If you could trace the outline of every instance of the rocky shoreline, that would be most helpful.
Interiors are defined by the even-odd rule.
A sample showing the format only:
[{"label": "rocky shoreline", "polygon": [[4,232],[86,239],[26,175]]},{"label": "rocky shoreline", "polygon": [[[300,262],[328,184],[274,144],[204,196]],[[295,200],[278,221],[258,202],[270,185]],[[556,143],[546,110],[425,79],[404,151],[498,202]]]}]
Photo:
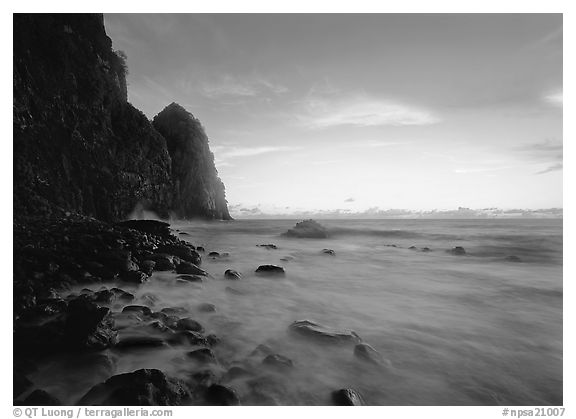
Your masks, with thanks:
[{"label": "rocky shoreline", "polygon": [[[180,307],[154,307],[155,295],[146,295],[148,304],[136,304],[130,290],[147,281],[154,271],[172,272],[175,281],[185,284],[215,280],[200,267],[204,250],[178,238],[167,223],[150,220],[136,220],[110,224],[87,217],[71,215],[61,218],[30,218],[14,222],[14,405],[57,405],[61,403],[54,395],[32,382],[29,377],[45,359],[56,354],[84,355],[95,358],[102,364],[104,381],[94,386],[73,403],[81,405],[201,405],[282,404],[275,395],[274,382],[268,377],[254,377],[249,380],[250,396],[242,401],[234,387],[234,380],[255,375],[247,365],[239,366],[217,358],[213,349],[223,337],[207,333],[201,324]],[[138,350],[169,347],[184,349],[187,359],[197,367],[186,380],[172,377],[161,371],[162,366],[114,375],[104,351],[111,348],[122,354]],[[352,344],[357,358],[376,365],[380,364],[379,353],[363,343],[355,332],[334,330],[304,319],[289,326],[289,331],[296,338],[308,339],[321,344]],[[295,367],[292,361],[263,344],[253,351],[251,362],[272,373],[286,373]],[[354,389],[334,389],[331,401],[339,405],[356,405],[366,403]],[[284,268],[274,265],[262,265],[255,270],[260,275],[284,275]],[[235,281],[241,279],[241,274],[228,268],[223,280]],[[197,310],[211,313],[217,309],[206,301]],[[226,292],[237,291],[231,287],[227,287]],[[226,257],[220,254],[209,257]]]}]

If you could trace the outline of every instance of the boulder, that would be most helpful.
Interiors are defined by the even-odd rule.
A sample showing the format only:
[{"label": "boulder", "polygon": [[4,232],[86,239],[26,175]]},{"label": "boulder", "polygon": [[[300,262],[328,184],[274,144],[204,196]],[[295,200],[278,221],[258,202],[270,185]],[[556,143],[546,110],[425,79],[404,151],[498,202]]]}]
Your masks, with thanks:
[{"label": "boulder", "polygon": [[284,235],[288,237],[305,238],[328,238],[328,233],[325,227],[313,220],[309,219],[300,222],[296,224],[294,228],[288,230]]},{"label": "boulder", "polygon": [[117,299],[124,301],[131,301],[135,299],[134,295],[130,293],[119,288],[111,288],[110,291],[114,293]]},{"label": "boulder", "polygon": [[205,331],[201,324],[191,318],[183,318],[177,321],[176,328],[179,330],[185,330],[197,332],[201,332]]},{"label": "boulder", "polygon": [[332,392],[332,399],[335,405],[340,406],[364,406],[365,404],[363,398],[359,392],[353,389],[349,388],[345,388]]},{"label": "boulder", "polygon": [[277,370],[284,371],[288,371],[294,367],[293,361],[288,358],[282,355],[278,354],[270,354],[263,359],[262,363],[267,366]]},{"label": "boulder", "polygon": [[257,268],[255,272],[257,273],[274,274],[281,274],[279,275],[285,274],[285,270],[283,267],[276,265],[269,264],[267,265],[261,265]]},{"label": "boulder", "polygon": [[259,247],[265,248],[269,250],[275,250],[279,248],[274,244],[260,244],[256,246]]},{"label": "boulder", "polygon": [[140,270],[149,276],[151,276],[155,268],[156,264],[157,263],[152,260],[145,260],[140,263]]},{"label": "boulder", "polygon": [[172,235],[170,231],[170,224],[164,222],[153,220],[128,220],[116,224],[117,226],[127,228],[133,229],[145,233],[150,234],[164,238],[172,238]]},{"label": "boulder", "polygon": [[146,316],[150,316],[152,313],[151,309],[148,307],[140,305],[128,305],[123,308],[122,312],[124,313],[128,312],[132,312]]},{"label": "boulder", "polygon": [[202,276],[198,275],[182,274],[184,275],[178,275],[177,278],[178,279],[184,280],[190,282],[203,282],[204,280],[204,278]]},{"label": "boulder", "polygon": [[331,256],[335,256],[335,251],[331,249],[323,249],[322,252],[324,254],[330,255]]},{"label": "boulder", "polygon": [[460,246],[457,246],[452,249],[448,252],[454,255],[465,255],[466,253],[465,249],[464,248]]},{"label": "boulder", "polygon": [[173,255],[185,261],[199,265],[201,262],[201,257],[198,252],[195,251],[192,246],[182,242],[180,243],[173,243],[161,246],[157,250],[157,252]]},{"label": "boulder", "polygon": [[308,320],[294,321],[289,327],[289,330],[297,335],[304,337],[313,339],[320,342],[333,343],[357,343],[361,341],[359,337],[354,331],[342,331],[331,329]]},{"label": "boulder", "polygon": [[176,272],[179,274],[188,274],[206,276],[208,275],[207,272],[195,265],[195,264],[187,262],[182,262],[176,266]]},{"label": "boulder", "polygon": [[145,282],[148,278],[147,274],[141,271],[137,270],[135,270],[126,272],[120,274],[119,279],[122,281],[130,283],[141,284]]},{"label": "boulder", "polygon": [[364,343],[360,343],[355,346],[354,351],[354,356],[364,361],[376,365],[384,365],[385,361],[382,355],[371,346]]},{"label": "boulder", "polygon": [[208,313],[209,312],[214,312],[216,311],[216,307],[214,304],[208,303],[203,303],[199,305],[198,308],[199,311]]},{"label": "boulder", "polygon": [[58,406],[63,405],[58,399],[47,392],[41,389],[36,389],[26,398],[22,404],[26,406]]},{"label": "boulder", "polygon": [[118,340],[117,332],[114,328],[114,321],[110,313],[110,308],[102,307],[82,296],[69,302],[66,312],[66,319],[64,327],[64,331],[67,342],[73,347],[87,348],[92,349],[103,349],[116,344]]},{"label": "boulder", "polygon": [[180,405],[189,395],[188,391],[183,383],[178,380],[168,377],[162,372],[156,369],[141,369],[134,372],[116,375],[110,378],[104,382],[93,387],[78,403],[79,405],[144,406],[171,406]]},{"label": "boulder", "polygon": [[155,262],[154,270],[159,271],[167,271],[174,270],[175,266],[173,258],[169,255],[161,254],[155,254],[150,256],[150,260]]},{"label": "boulder", "polygon": [[207,348],[201,348],[187,353],[187,357],[196,361],[203,363],[217,363],[217,359],[211,349]]},{"label": "boulder", "polygon": [[227,279],[229,279],[236,280],[241,279],[241,274],[235,270],[229,269],[227,269],[224,274]]},{"label": "boulder", "polygon": [[116,346],[116,348],[121,349],[130,349],[145,348],[165,346],[164,340],[160,337],[149,335],[145,335],[141,336],[131,336],[121,339]]},{"label": "boulder", "polygon": [[217,384],[212,384],[206,391],[205,395],[206,401],[208,405],[221,406],[238,406],[241,404],[238,396],[234,390],[228,387]]}]

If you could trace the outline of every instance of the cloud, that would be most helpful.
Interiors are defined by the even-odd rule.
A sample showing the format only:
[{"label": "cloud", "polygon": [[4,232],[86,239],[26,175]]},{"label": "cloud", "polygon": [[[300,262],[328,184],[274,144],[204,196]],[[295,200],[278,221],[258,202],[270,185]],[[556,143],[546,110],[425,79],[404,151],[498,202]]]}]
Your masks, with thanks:
[{"label": "cloud", "polygon": [[309,127],[319,129],[345,125],[362,127],[379,126],[397,126],[428,125],[437,123],[441,120],[429,111],[415,106],[389,100],[370,98],[363,95],[344,98],[329,98],[309,97],[305,102],[304,107],[306,114],[301,116],[300,120]]},{"label": "cloud", "polygon": [[559,107],[563,107],[563,92],[562,91],[549,94],[544,97],[545,102],[553,106]]},{"label": "cloud", "polygon": [[355,199],[351,197],[346,199],[343,201],[348,203],[350,202],[354,202],[355,200]]},{"label": "cloud", "polygon": [[563,170],[563,163],[557,163],[543,170],[536,173],[537,174],[544,174],[552,172],[557,171]]},{"label": "cloud", "polygon": [[205,97],[211,99],[217,99],[235,97],[255,97],[261,95],[267,95],[272,94],[277,95],[285,93],[289,90],[285,86],[274,83],[262,77],[255,77],[239,78],[229,75],[224,75],[217,80],[203,83],[199,89],[200,93]]},{"label": "cloud", "polygon": [[260,155],[280,152],[291,151],[300,149],[300,147],[280,146],[266,146],[244,147],[232,145],[225,145],[219,146],[218,145],[210,147],[215,157],[215,162],[217,166],[232,166],[230,160],[239,158],[252,157]]}]

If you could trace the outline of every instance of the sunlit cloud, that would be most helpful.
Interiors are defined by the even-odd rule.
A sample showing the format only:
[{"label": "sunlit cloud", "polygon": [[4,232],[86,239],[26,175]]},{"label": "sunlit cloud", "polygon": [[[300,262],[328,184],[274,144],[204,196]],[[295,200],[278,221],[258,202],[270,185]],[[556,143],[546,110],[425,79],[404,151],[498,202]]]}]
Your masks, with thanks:
[{"label": "sunlit cloud", "polygon": [[380,126],[395,126],[428,125],[440,122],[439,118],[430,111],[398,102],[387,100],[382,100],[363,97],[355,97],[342,100],[318,98],[309,98],[305,104],[306,114],[300,117],[301,121],[309,127],[319,129],[345,125],[361,127]]},{"label": "sunlit cloud", "polygon": [[539,174],[544,174],[552,172],[559,171],[563,170],[563,163],[561,162],[559,163],[557,163],[547,168],[536,173],[536,174],[541,175]]},{"label": "sunlit cloud", "polygon": [[217,80],[203,83],[200,87],[200,93],[205,97],[211,99],[216,99],[234,97],[254,97],[263,94],[280,94],[285,93],[289,90],[285,86],[274,83],[264,78],[258,77],[239,78],[229,75],[224,75]]},{"label": "sunlit cloud", "polygon": [[289,151],[298,150],[300,147],[280,146],[267,146],[251,147],[231,146],[228,145],[224,146],[212,146],[211,148],[215,156],[215,162],[217,166],[231,166],[230,160],[241,158],[259,156],[259,155]]},{"label": "sunlit cloud", "polygon": [[563,107],[563,92],[562,91],[549,94],[544,97],[544,99],[548,104],[559,107]]}]

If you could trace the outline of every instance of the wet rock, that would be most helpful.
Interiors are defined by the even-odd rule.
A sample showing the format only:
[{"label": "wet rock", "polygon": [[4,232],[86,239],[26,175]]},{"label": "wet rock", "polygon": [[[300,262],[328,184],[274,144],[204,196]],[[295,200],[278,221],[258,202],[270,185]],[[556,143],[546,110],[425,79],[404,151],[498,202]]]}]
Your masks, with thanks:
[{"label": "wet rock", "polygon": [[155,254],[151,256],[151,260],[155,263],[154,270],[159,271],[170,271],[176,269],[173,259],[170,255],[159,254]]},{"label": "wet rock", "polygon": [[284,400],[288,392],[288,389],[274,377],[268,375],[254,378],[247,381],[246,383],[250,391],[247,397],[247,403],[251,405],[281,405],[285,404]]},{"label": "wet rock", "polygon": [[224,274],[226,278],[230,279],[235,280],[241,279],[241,274],[235,270],[229,269],[227,269]]},{"label": "wet rock", "polygon": [[216,307],[214,304],[208,303],[203,303],[198,306],[198,310],[202,312],[214,312],[216,311]]},{"label": "wet rock", "polygon": [[17,398],[19,396],[32,386],[32,382],[28,379],[21,373],[15,371],[13,374],[13,398]]},{"label": "wet rock", "polygon": [[217,384],[212,384],[206,391],[205,396],[206,400],[209,405],[222,406],[240,406],[240,400],[234,389]]},{"label": "wet rock", "polygon": [[153,220],[129,220],[127,221],[120,222],[115,225],[122,227],[133,229],[141,232],[165,238],[171,238],[172,236],[170,230],[170,224],[164,222]]},{"label": "wet rock", "polygon": [[187,236],[190,234],[186,232],[180,232],[177,234],[181,235],[185,235]]},{"label": "wet rock", "polygon": [[331,249],[323,249],[322,252],[323,254],[332,255],[330,256],[335,256],[335,251]]},{"label": "wet rock", "polygon": [[203,346],[210,346],[208,341],[206,337],[201,334],[202,333],[187,330],[183,330],[178,332],[169,338],[169,342],[175,344],[185,344]]},{"label": "wet rock", "polygon": [[421,251],[424,252],[430,252],[431,250],[431,249],[427,247],[425,247],[421,248]]},{"label": "wet rock", "polygon": [[135,299],[134,295],[130,293],[119,288],[111,288],[110,291],[114,293],[117,299],[124,301],[131,301]]},{"label": "wet rock", "polygon": [[193,380],[195,385],[206,388],[218,382],[220,378],[211,369],[207,369],[195,373],[191,375],[192,380]]},{"label": "wet rock", "polygon": [[150,316],[152,313],[151,309],[148,307],[140,305],[129,305],[125,307],[124,307],[122,311],[124,313],[128,312],[132,312],[146,316]]},{"label": "wet rock", "polygon": [[274,274],[281,274],[279,275],[285,274],[285,269],[282,267],[277,265],[273,265],[269,264],[271,265],[261,265],[257,268],[255,272],[257,273]]},{"label": "wet rock", "polygon": [[146,274],[146,275],[151,276],[155,268],[156,264],[156,262],[152,260],[144,260],[144,261],[140,263],[140,270]]},{"label": "wet rock", "polygon": [[274,244],[260,244],[256,246],[259,247],[265,248],[269,250],[275,250],[279,248]]},{"label": "wet rock", "polygon": [[116,299],[116,295],[113,291],[109,290],[103,290],[95,293],[93,297],[95,302],[99,303],[110,304]]},{"label": "wet rock", "polygon": [[510,262],[514,262],[518,263],[523,261],[522,260],[520,257],[513,255],[509,256],[508,255],[505,259],[505,261]]},{"label": "wet rock", "polygon": [[176,266],[176,272],[179,274],[189,274],[196,275],[207,276],[207,272],[200,268],[194,264],[187,262],[182,262]]},{"label": "wet rock", "polygon": [[417,250],[417,247],[412,245],[413,246],[411,246],[407,249],[412,250]]},{"label": "wet rock", "polygon": [[129,373],[116,375],[110,378],[103,383],[95,386],[79,401],[78,405],[145,406],[171,406],[180,405],[189,395],[188,391],[183,383],[178,380],[168,377],[162,372],[156,369],[142,369]]},{"label": "wet rock", "polygon": [[205,248],[201,246],[197,246],[196,249],[198,252],[205,252]]},{"label": "wet rock", "polygon": [[345,388],[332,392],[332,399],[335,405],[340,406],[364,406],[365,404],[363,398],[359,392],[353,389],[349,388]]},{"label": "wet rock", "polygon": [[460,246],[457,246],[455,247],[448,252],[454,255],[465,255],[466,253],[465,249],[464,248]]},{"label": "wet rock", "polygon": [[36,389],[24,400],[23,405],[28,406],[60,406],[61,402],[55,397],[45,391],[40,389]]},{"label": "wet rock", "polygon": [[349,342],[356,343],[360,341],[359,335],[352,331],[342,331],[331,329],[313,322],[306,320],[294,321],[289,327],[290,331],[298,335],[319,341],[329,343],[329,342],[336,343],[347,343]]},{"label": "wet rock", "polygon": [[183,274],[185,275],[178,275],[177,278],[183,280],[190,282],[203,282],[204,280],[203,276],[197,275]]},{"label": "wet rock", "polygon": [[265,355],[269,355],[273,354],[273,350],[267,345],[263,344],[259,344],[251,353],[250,355],[253,356]]},{"label": "wet rock", "polygon": [[186,261],[197,265],[201,263],[201,257],[198,252],[195,251],[192,246],[182,242],[180,243],[173,243],[161,246],[156,250],[160,253],[163,253],[173,255],[184,261]]},{"label": "wet rock", "polygon": [[224,379],[229,381],[234,380],[240,378],[251,376],[250,372],[247,370],[241,367],[237,366],[232,366],[226,373],[224,377]]},{"label": "wet rock", "polygon": [[155,306],[155,305],[159,300],[159,299],[156,295],[149,293],[144,293],[140,298],[142,301],[143,302],[149,306]]},{"label": "wet rock", "polygon": [[188,311],[183,307],[168,307],[160,309],[160,312],[165,314],[169,316],[180,315],[184,314]]},{"label": "wet rock", "polygon": [[305,220],[296,224],[295,227],[282,234],[288,237],[305,238],[328,238],[328,233],[326,228],[317,222],[311,219]]},{"label": "wet rock", "polygon": [[134,349],[143,348],[160,347],[166,345],[163,339],[155,336],[147,335],[145,336],[131,336],[121,339],[116,346],[116,348],[121,349]]},{"label": "wet rock", "polygon": [[292,360],[282,355],[278,354],[272,354],[265,357],[263,361],[262,360],[263,364],[274,369],[282,371],[286,371],[292,369],[294,366]]},{"label": "wet rock", "polygon": [[366,362],[377,365],[384,365],[385,361],[382,355],[371,346],[364,343],[360,343],[355,346],[354,351],[354,356]]},{"label": "wet rock", "polygon": [[217,359],[211,349],[207,348],[201,348],[187,353],[187,357],[196,361],[204,363],[217,363]]},{"label": "wet rock", "polygon": [[84,298],[80,297],[69,302],[66,313],[65,332],[66,339],[71,346],[78,347],[96,349],[102,349],[114,345],[118,339],[117,333],[114,329],[114,321],[108,308],[100,306]]},{"label": "wet rock", "polygon": [[218,345],[221,341],[221,340],[217,335],[213,334],[210,334],[206,336],[206,339],[208,343],[208,345],[213,347],[214,346]]},{"label": "wet rock", "polygon": [[202,332],[205,330],[204,329],[200,323],[196,321],[191,318],[184,318],[177,321],[176,328],[179,330],[185,330],[197,332]]},{"label": "wet rock", "polygon": [[125,272],[120,274],[119,279],[122,281],[130,283],[142,284],[143,283],[148,279],[148,275],[138,270],[133,270],[131,271]]},{"label": "wet rock", "polygon": [[215,251],[211,251],[213,252],[208,253],[208,256],[212,258],[216,258],[220,257],[220,253]]}]

